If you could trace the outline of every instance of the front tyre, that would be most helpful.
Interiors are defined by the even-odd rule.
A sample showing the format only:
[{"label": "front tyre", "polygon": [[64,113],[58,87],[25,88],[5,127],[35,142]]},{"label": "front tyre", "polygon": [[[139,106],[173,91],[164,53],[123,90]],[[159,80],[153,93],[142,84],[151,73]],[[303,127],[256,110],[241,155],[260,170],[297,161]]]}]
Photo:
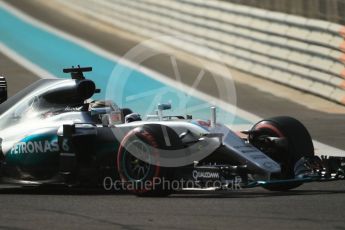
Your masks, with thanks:
[{"label": "front tyre", "polygon": [[168,196],[171,192],[169,189],[165,188],[163,183],[168,173],[167,169],[159,166],[158,158],[159,160],[159,145],[156,137],[150,130],[139,127],[129,132],[122,141],[118,151],[117,160],[117,168],[122,182],[127,190],[139,196]]},{"label": "front tyre", "polygon": [[[310,157],[314,156],[314,149],[312,140],[310,134],[302,123],[291,117],[282,116],[280,117],[275,117],[263,120],[254,125],[252,129],[252,133],[248,138],[251,143],[271,158],[281,165],[281,171],[280,175],[274,175],[273,179],[282,180],[291,179],[295,178],[294,168],[297,161],[298,161],[303,157]],[[292,183],[275,185],[267,185],[263,187],[272,191],[283,191],[295,188],[301,185],[301,183]],[[267,137],[276,137],[286,139],[286,145],[282,146],[267,145],[263,140],[267,139]]]}]

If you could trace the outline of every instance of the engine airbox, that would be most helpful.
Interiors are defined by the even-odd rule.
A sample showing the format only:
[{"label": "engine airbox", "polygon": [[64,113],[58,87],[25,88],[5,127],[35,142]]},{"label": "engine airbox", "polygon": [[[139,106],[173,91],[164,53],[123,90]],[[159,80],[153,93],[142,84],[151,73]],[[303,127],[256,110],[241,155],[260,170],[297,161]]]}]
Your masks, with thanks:
[{"label": "engine airbox", "polygon": [[94,92],[95,94],[96,87],[94,82],[90,80],[85,79],[83,80],[76,80],[74,84],[67,85],[58,87],[54,89],[52,89],[43,94],[42,97],[46,99],[48,101],[52,103],[66,103],[66,101],[73,103],[80,103],[87,99],[88,99],[93,96]]}]

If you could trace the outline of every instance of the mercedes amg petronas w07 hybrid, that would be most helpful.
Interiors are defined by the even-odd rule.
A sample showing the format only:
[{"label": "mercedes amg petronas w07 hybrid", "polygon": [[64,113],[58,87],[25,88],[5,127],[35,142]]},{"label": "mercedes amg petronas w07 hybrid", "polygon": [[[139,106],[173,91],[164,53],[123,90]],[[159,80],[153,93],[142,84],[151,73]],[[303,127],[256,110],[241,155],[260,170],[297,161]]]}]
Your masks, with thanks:
[{"label": "mercedes amg petronas w07 hybrid", "polygon": [[169,195],[173,189],[156,182],[179,180],[190,183],[182,184],[181,189],[195,188],[202,189],[227,189],[236,180],[241,188],[248,188],[260,186],[270,190],[288,190],[307,182],[339,180],[344,178],[345,160],[340,157],[315,157],[312,140],[306,128],[296,119],[289,117],[275,117],[259,121],[249,130],[238,133],[231,130],[226,126],[216,122],[216,113],[214,108],[210,109],[210,121],[195,120],[190,116],[164,116],[163,111],[170,108],[170,104],[158,104],[157,113],[142,121],[140,114],[135,113],[135,108],[120,108],[113,102],[104,100],[92,101],[92,96],[99,91],[92,80],[85,79],[83,72],[93,70],[89,67],[64,69],[73,79],[45,79],[37,81],[7,100],[7,87],[5,78],[0,79],[0,94],[1,98],[0,113],[0,146],[1,182],[29,186],[58,185],[65,186],[102,186],[106,178],[117,181],[128,187],[131,192],[140,195]]}]

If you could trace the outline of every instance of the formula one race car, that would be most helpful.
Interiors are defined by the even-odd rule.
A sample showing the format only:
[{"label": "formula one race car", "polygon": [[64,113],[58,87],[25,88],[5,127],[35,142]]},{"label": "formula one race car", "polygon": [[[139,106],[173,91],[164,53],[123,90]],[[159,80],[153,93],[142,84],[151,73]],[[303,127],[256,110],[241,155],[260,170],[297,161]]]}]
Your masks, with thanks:
[{"label": "formula one race car", "polygon": [[307,182],[316,181],[326,181],[343,179],[345,174],[344,157],[316,157],[310,135],[304,126],[292,117],[276,117],[259,121],[249,130],[237,134],[224,125],[217,123],[215,108],[211,108],[210,121],[194,120],[189,116],[164,116],[163,111],[170,108],[170,104],[159,104],[156,114],[149,116],[149,120],[143,121],[140,115],[127,108],[120,108],[113,102],[104,100],[92,101],[91,97],[100,91],[91,80],[85,79],[83,72],[92,71],[92,67],[80,68],[71,68],[63,71],[71,74],[72,79],[44,79],[36,82],[7,100],[7,88],[5,79],[0,85],[3,102],[0,106],[0,143],[1,179],[3,183],[12,183],[28,186],[59,185],[64,186],[113,186],[115,181],[120,182],[123,189],[127,189],[138,195],[168,195],[173,191],[172,186],[167,186],[167,182],[178,181],[182,183],[179,189],[227,189],[234,185],[243,188],[261,186],[270,190],[288,190]]}]

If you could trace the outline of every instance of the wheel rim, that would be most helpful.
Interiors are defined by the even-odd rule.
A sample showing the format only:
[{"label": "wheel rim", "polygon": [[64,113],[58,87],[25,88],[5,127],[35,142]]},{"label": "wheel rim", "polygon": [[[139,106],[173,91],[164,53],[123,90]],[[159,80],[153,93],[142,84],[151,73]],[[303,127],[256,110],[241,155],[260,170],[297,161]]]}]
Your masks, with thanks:
[{"label": "wheel rim", "polygon": [[[267,123],[262,123],[264,124],[259,124],[253,127],[254,130],[259,131],[262,133],[258,136],[252,139],[254,139],[254,140],[264,136],[268,136],[275,137],[284,138],[284,135],[279,129],[272,125]],[[270,149],[260,148],[258,148],[264,152],[269,153],[274,155],[270,157],[279,157],[279,155]],[[256,142],[255,140],[254,143]]]},{"label": "wheel rim", "polygon": [[141,159],[145,159],[147,161],[146,162],[141,160],[133,155],[129,151],[125,150],[123,155],[122,162],[122,163],[126,177],[131,180],[137,181],[141,181],[145,180],[148,176],[150,172],[152,165],[149,164],[151,157],[150,154],[149,150],[146,144],[139,140],[135,140],[128,144],[128,145],[126,149],[130,149],[134,146],[134,148],[139,150],[136,154],[139,154]]},{"label": "wheel rim", "polygon": [[[290,162],[291,164],[291,160],[292,159],[288,158],[289,150],[284,148],[285,149],[268,149],[262,148],[264,149],[258,148],[274,160],[280,163],[282,169],[281,176],[284,178],[293,178],[294,176],[292,169],[289,168]],[[259,130],[263,133],[259,136],[268,136],[284,138],[285,136],[277,127],[269,123],[263,123],[255,126],[253,129],[259,131]]]}]

